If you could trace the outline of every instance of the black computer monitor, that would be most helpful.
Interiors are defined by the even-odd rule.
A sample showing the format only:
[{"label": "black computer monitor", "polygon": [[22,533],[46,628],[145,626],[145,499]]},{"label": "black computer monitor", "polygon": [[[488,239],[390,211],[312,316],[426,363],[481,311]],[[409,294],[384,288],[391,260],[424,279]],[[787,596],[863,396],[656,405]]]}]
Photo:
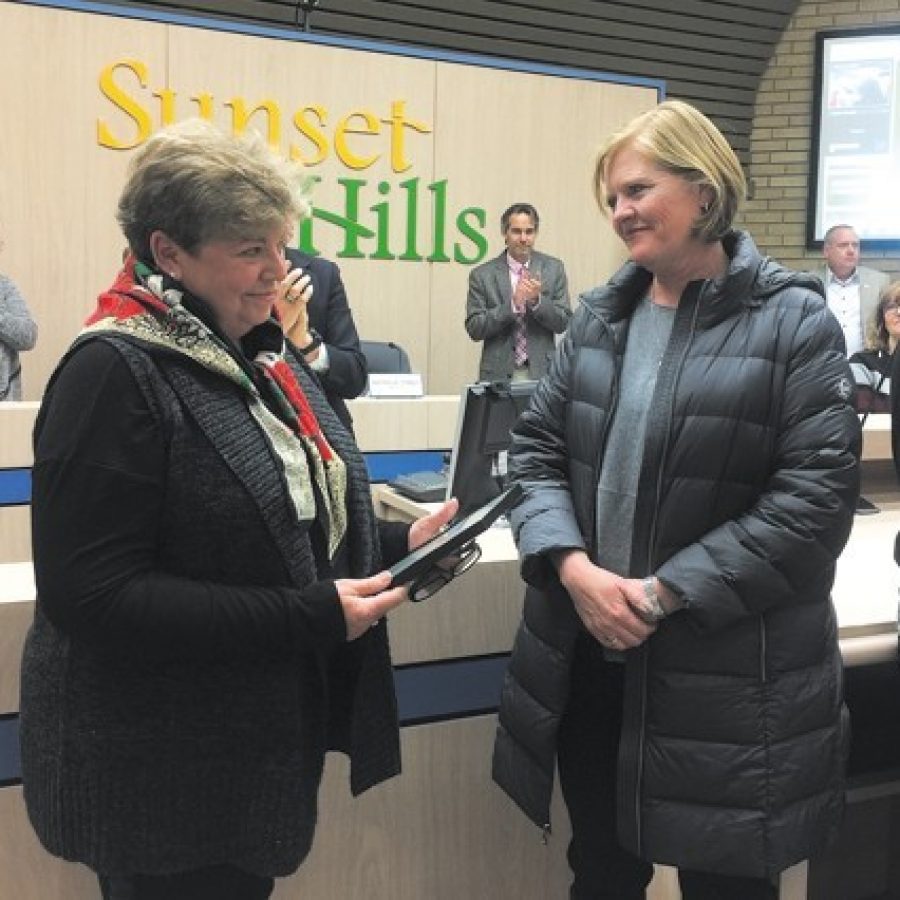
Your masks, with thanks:
[{"label": "black computer monitor", "polygon": [[456,432],[448,476],[448,497],[457,497],[460,504],[459,516],[465,515],[496,497],[505,486],[506,466],[506,452],[509,447],[511,429],[530,401],[537,383],[533,381],[507,382],[481,382],[465,386],[461,395]]}]

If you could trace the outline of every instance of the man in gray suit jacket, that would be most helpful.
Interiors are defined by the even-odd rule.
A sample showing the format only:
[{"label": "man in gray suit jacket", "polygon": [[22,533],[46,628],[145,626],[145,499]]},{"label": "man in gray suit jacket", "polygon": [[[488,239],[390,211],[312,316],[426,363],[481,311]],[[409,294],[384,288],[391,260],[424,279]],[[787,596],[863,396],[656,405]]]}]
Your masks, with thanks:
[{"label": "man in gray suit jacket", "polygon": [[567,280],[563,263],[556,258],[533,250],[539,226],[538,212],[531,204],[517,203],[506,209],[501,218],[501,230],[507,249],[497,257],[472,270],[469,279],[465,327],[473,341],[483,341],[479,379],[485,381],[507,381],[523,379],[538,379],[546,373],[555,344],[554,335],[564,332],[571,314]]},{"label": "man in gray suit jacket", "polygon": [[851,225],[839,224],[829,228],[824,237],[823,249],[826,265],[818,274],[824,285],[828,307],[838,319],[844,332],[848,357],[861,350],[867,345],[867,336],[875,327],[875,316],[880,292],[889,283],[889,276],[876,270],[859,266],[860,242],[857,233]]}]

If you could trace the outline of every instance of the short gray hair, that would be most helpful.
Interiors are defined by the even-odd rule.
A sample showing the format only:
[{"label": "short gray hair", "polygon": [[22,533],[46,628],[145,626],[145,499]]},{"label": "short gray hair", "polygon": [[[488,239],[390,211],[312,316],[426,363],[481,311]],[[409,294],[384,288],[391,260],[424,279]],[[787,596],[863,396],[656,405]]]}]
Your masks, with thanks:
[{"label": "short gray hair", "polygon": [[823,244],[832,244],[836,232],[840,230],[850,230],[858,237],[856,230],[852,225],[843,223],[834,225],[828,228],[824,235]]},{"label": "short gray hair", "polygon": [[149,236],[159,230],[192,255],[209,240],[242,237],[249,228],[260,227],[267,230],[287,221],[302,219],[311,212],[306,192],[310,181],[299,166],[277,157],[254,131],[240,137],[228,136],[203,119],[191,119],[161,130],[148,139],[130,162],[127,179],[118,204],[117,219],[135,257],[147,263],[153,262]]}]

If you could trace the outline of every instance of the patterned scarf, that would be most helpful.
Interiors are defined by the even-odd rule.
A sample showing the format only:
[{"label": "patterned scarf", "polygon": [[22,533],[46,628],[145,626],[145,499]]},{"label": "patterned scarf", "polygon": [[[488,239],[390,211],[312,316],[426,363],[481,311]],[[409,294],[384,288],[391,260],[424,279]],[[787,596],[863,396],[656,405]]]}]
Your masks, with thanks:
[{"label": "patterned scarf", "polygon": [[281,352],[263,351],[256,355],[253,365],[267,383],[272,401],[278,408],[278,416],[263,401],[259,388],[235,358],[227,343],[184,305],[185,292],[181,286],[129,256],[112,287],[99,296],[97,308],[87,320],[82,335],[110,331],[128,335],[150,345],[162,347],[188,357],[201,366],[236,383],[243,391],[250,411],[282,463],[290,497],[299,522],[311,522],[318,514],[314,482],[322,499],[329,558],[333,558],[347,531],[346,499],[347,477],[345,465],[328,443],[304,392],[294,373],[283,357],[283,340]]}]

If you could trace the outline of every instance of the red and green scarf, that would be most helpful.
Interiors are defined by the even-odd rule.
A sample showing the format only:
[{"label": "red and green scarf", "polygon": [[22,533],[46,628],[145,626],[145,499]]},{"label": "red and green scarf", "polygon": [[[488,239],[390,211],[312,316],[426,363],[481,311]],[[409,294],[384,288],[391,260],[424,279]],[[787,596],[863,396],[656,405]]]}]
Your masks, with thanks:
[{"label": "red and green scarf", "polygon": [[275,415],[263,401],[258,387],[230,352],[225,342],[183,304],[183,289],[129,256],[112,287],[99,296],[96,309],[87,320],[83,334],[109,331],[129,335],[149,344],[174,351],[190,358],[200,365],[238,384],[244,392],[250,412],[269,439],[284,468],[290,496],[300,521],[311,521],[317,515],[314,481],[325,506],[329,554],[331,558],[346,534],[346,468],[323,434],[302,387],[281,353],[266,351],[259,353],[253,361],[255,367],[268,382],[281,416]]}]

